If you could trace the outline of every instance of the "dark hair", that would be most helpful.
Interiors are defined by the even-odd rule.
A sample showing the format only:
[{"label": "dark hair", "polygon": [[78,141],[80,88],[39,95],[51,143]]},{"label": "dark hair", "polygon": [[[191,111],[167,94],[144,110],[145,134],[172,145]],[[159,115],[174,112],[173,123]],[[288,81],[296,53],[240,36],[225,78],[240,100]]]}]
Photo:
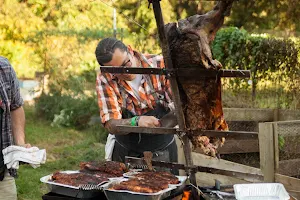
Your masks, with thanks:
[{"label": "dark hair", "polygon": [[115,50],[116,49],[120,49],[122,52],[127,51],[127,47],[126,46],[122,41],[118,40],[115,38],[104,38],[106,39],[102,39],[98,44],[96,48],[95,53],[98,62],[101,66],[104,63],[110,62],[112,59],[113,54]]}]

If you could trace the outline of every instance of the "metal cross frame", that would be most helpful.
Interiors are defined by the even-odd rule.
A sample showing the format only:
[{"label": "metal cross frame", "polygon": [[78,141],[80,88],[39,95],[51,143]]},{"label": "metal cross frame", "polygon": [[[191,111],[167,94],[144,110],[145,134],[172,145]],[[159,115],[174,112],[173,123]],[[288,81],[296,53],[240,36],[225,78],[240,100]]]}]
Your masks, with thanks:
[{"label": "metal cross frame", "polygon": [[[222,69],[218,70],[205,70],[196,68],[182,69],[174,69],[170,53],[168,41],[166,37],[162,12],[160,4],[160,0],[149,0],[149,5],[152,3],[161,46],[166,68],[165,69],[147,68],[137,68],[114,66],[101,66],[100,68],[101,72],[129,74],[155,74],[164,75],[169,78],[175,106],[175,112],[179,128],[149,128],[143,127],[121,126],[117,126],[119,131],[126,132],[161,134],[178,134],[181,138],[183,142],[183,146],[186,162],[186,166],[180,168],[185,169],[192,185],[197,186],[195,172],[193,162],[191,155],[191,148],[189,139],[187,133],[191,131],[186,128],[185,120],[181,102],[177,80],[177,77],[189,77],[197,79],[208,77],[231,77],[250,78],[250,70],[226,70]],[[251,139],[258,138],[258,133],[256,132],[225,131],[205,130],[193,130],[193,134],[205,135],[211,137],[224,137],[238,139]],[[192,195],[193,199],[199,199],[196,189],[192,189]],[[179,166],[181,164],[175,164]]]}]

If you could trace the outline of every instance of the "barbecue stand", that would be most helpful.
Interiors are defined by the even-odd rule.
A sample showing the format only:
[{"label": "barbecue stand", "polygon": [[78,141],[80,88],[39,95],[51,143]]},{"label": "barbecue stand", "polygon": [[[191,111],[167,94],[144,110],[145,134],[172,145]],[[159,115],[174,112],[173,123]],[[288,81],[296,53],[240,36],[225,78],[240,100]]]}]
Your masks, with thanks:
[{"label": "barbecue stand", "polygon": [[[140,133],[165,134],[178,134],[182,141],[186,162],[186,166],[176,163],[169,163],[162,166],[180,169],[184,169],[189,177],[190,183],[195,186],[197,186],[195,174],[198,171],[206,171],[211,173],[215,173],[227,175],[237,176],[244,179],[246,177],[247,179],[252,178],[251,174],[247,174],[209,168],[194,166],[191,156],[191,149],[189,140],[186,133],[191,132],[186,127],[178,85],[176,78],[179,77],[187,77],[195,79],[200,79],[206,77],[221,77],[228,78],[232,77],[245,78],[250,78],[250,70],[227,70],[223,69],[217,70],[208,70],[196,68],[174,69],[173,66],[170,54],[169,45],[165,34],[164,25],[160,4],[160,0],[149,0],[149,5],[152,3],[160,40],[163,55],[166,67],[165,69],[141,68],[132,68],[117,66],[101,66],[99,70],[103,73],[137,74],[155,74],[164,75],[169,78],[174,100],[175,108],[175,112],[179,128],[150,128],[126,126],[118,126],[119,131]],[[205,135],[209,137],[223,137],[239,139],[241,138],[246,139],[253,139],[258,138],[258,132],[243,132],[227,131],[205,130],[193,130],[193,134]],[[192,195],[193,199],[199,199],[196,189],[192,189]],[[131,158],[127,161],[132,161],[136,158]],[[155,166],[155,161],[152,162]],[[263,177],[259,177],[260,180]]]}]

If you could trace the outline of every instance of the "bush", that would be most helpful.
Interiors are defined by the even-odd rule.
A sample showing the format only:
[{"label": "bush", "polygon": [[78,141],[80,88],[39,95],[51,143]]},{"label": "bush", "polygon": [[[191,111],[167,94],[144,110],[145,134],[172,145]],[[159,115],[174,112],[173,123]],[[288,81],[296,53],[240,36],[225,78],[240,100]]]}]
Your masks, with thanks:
[{"label": "bush", "polygon": [[[224,87],[237,95],[241,94],[242,91],[250,93],[247,103],[255,103],[254,100],[258,101],[262,97],[256,93],[262,91],[275,91],[271,94],[267,94],[263,98],[268,98],[272,96],[274,102],[277,101],[276,106],[279,108],[289,108],[289,104],[293,106],[299,104],[299,92],[298,92],[300,84],[300,53],[299,48],[300,40],[296,38],[284,39],[271,37],[265,34],[261,35],[250,34],[245,31],[234,27],[220,29],[212,45],[212,50],[214,57],[222,63],[225,69],[240,69],[251,70],[251,82],[247,79],[239,79],[235,78],[231,79],[223,79]],[[284,99],[279,96],[287,94]],[[285,99],[284,102],[279,102]]]},{"label": "bush", "polygon": [[246,69],[250,69],[254,66],[258,66],[258,70],[262,70],[268,68],[276,70],[283,64],[290,68],[299,63],[297,59],[299,51],[298,46],[299,40],[286,39],[270,37],[270,36],[262,34],[262,35],[249,34],[244,30],[234,27],[224,28],[217,32],[217,34],[212,46],[212,50],[215,57],[220,61],[227,67],[241,67]]},{"label": "bush", "polygon": [[48,86],[50,91],[43,92],[41,96],[36,100],[36,111],[39,116],[42,116],[51,121],[53,126],[60,126],[75,127],[79,129],[86,128],[91,117],[95,115],[99,115],[99,111],[97,103],[96,91],[92,89],[88,92],[87,87],[89,84],[83,76],[74,76],[63,80],[57,81],[59,80],[52,81]]},{"label": "bush", "polygon": [[95,96],[78,99],[72,97],[67,95],[56,95],[42,94],[36,101],[36,110],[39,116],[43,116],[47,119],[52,121],[53,126],[57,125],[60,126],[75,127],[81,129],[87,127],[91,117],[98,114],[98,108]]},{"label": "bush", "polygon": [[[289,39],[285,39],[269,37],[266,35],[250,35],[245,30],[241,30],[235,27],[231,27],[222,29],[218,32],[212,46],[214,57],[222,63],[226,69],[246,69],[252,71],[252,80],[254,84],[263,79],[272,81],[278,78],[282,80],[287,79],[294,79],[293,75],[299,73],[299,62],[298,57],[299,49],[297,43]],[[277,77],[274,73],[275,72],[279,73]]]}]

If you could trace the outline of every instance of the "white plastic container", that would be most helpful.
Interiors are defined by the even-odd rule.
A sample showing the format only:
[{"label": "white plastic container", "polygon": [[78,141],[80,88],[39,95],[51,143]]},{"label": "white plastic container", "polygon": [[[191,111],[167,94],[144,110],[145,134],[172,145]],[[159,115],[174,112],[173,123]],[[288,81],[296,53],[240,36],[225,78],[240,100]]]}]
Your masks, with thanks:
[{"label": "white plastic container", "polygon": [[236,184],[234,185],[234,189],[235,195],[237,200],[289,200],[290,198],[289,194],[287,192],[282,184],[278,183],[256,183],[252,184]]}]

